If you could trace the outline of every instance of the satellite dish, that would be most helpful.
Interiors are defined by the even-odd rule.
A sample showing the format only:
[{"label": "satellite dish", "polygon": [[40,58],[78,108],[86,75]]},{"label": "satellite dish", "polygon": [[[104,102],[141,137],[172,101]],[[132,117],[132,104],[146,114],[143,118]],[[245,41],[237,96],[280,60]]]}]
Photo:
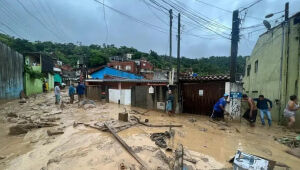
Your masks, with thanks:
[{"label": "satellite dish", "polygon": [[269,30],[271,29],[271,27],[270,23],[266,20],[264,20],[263,23],[265,27]]}]

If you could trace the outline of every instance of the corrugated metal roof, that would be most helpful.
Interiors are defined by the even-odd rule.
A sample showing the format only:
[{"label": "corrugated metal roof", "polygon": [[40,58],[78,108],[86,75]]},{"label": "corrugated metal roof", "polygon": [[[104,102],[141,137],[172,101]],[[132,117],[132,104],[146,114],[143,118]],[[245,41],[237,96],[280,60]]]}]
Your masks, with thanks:
[{"label": "corrugated metal roof", "polygon": [[197,77],[191,76],[184,76],[180,77],[180,80],[183,81],[197,81],[201,80],[206,81],[219,81],[221,80],[226,81],[230,79],[230,76],[228,75],[210,75],[208,76],[195,76]]},{"label": "corrugated metal roof", "polygon": [[168,80],[155,80],[139,79],[88,79],[85,81],[90,82],[128,82],[143,83],[168,83]]}]

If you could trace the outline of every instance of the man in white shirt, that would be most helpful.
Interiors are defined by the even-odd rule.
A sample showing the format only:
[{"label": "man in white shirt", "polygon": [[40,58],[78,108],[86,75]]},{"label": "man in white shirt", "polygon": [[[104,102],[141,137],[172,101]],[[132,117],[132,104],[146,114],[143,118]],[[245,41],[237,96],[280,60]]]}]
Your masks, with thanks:
[{"label": "man in white shirt", "polygon": [[59,104],[60,102],[60,86],[59,88],[60,83],[56,83],[54,90],[55,94],[55,104]]}]

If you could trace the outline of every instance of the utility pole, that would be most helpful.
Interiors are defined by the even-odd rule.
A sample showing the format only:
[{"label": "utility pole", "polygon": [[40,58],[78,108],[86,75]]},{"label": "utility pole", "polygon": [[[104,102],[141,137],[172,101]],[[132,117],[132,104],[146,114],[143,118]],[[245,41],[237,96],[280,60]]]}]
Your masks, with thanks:
[{"label": "utility pole", "polygon": [[181,110],[181,89],[179,80],[180,72],[180,36],[181,32],[180,31],[181,25],[180,21],[181,23],[181,16],[179,12],[178,15],[178,28],[177,43],[177,87],[178,91],[177,89],[178,101],[178,112],[182,111]]},{"label": "utility pole", "polygon": [[289,3],[287,3],[289,2],[285,3],[285,21],[288,21],[289,15]]},{"label": "utility pole", "polygon": [[235,10],[234,12],[233,10],[232,27],[231,44],[231,49],[230,66],[230,82],[232,83],[236,81],[236,63],[238,50],[239,34],[239,29],[240,19],[238,18],[239,12],[239,10]]},{"label": "utility pole", "polygon": [[180,12],[178,15],[178,29],[177,44],[177,82],[179,83],[180,66],[180,29],[181,25],[180,20]]},{"label": "utility pole", "polygon": [[170,46],[169,51],[170,49],[169,53],[169,57],[172,57],[172,20],[173,18],[172,13],[172,9],[169,10],[170,18],[170,35],[169,40],[170,38],[169,42],[170,40],[169,44],[170,42]]}]

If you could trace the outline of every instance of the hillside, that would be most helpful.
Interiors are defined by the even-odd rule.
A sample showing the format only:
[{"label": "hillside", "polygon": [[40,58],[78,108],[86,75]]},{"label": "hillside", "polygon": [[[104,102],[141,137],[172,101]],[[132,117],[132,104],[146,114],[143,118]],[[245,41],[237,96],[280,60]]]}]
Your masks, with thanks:
[{"label": "hillside", "polygon": [[[64,44],[59,43],[45,42],[35,41],[37,42],[30,42],[27,40],[16,38],[10,37],[4,34],[0,34],[0,41],[8,45],[12,48],[21,53],[28,52],[44,52],[56,57],[60,59],[63,63],[75,66],[78,60],[82,57],[84,58],[89,67],[94,67],[106,64],[109,60],[109,56],[123,55],[127,53],[133,53],[133,59],[137,59],[144,58],[153,63],[155,68],[163,69],[167,69],[171,67],[176,67],[176,58],[171,57],[164,55],[160,55],[153,51],[151,49],[149,53],[142,52],[132,47],[120,46],[122,47],[116,47],[113,45],[105,45],[107,44],[99,45],[80,46],[72,43]],[[187,69],[191,69],[195,72],[201,75],[222,74],[229,74],[229,70],[230,58],[226,56],[212,56],[208,58],[199,58],[203,56],[201,56],[197,59],[192,59],[185,57],[181,57],[181,71],[186,71]],[[237,72],[244,74],[245,57],[239,56],[237,59]]]}]

